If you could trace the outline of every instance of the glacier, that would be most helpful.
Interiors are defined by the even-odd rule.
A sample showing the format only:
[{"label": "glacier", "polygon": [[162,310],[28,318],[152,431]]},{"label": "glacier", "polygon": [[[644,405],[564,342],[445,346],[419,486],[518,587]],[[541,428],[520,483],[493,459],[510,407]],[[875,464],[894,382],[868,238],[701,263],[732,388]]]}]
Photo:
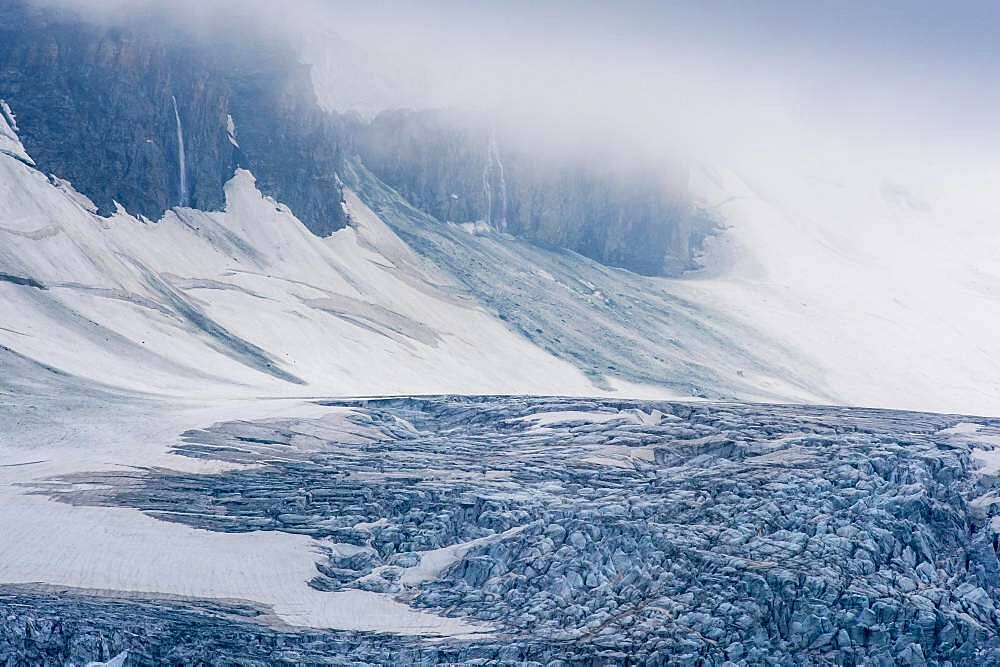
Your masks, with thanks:
[{"label": "glacier", "polygon": [[[603,664],[989,664],[1000,657],[1000,635],[994,595],[1000,585],[992,511],[1000,478],[977,467],[975,455],[1000,437],[998,420],[869,409],[552,397],[438,396],[314,401],[263,400],[179,406],[110,399],[52,417],[93,424],[69,430],[71,438],[5,444],[0,519],[11,537],[0,548],[0,654],[47,665],[107,660],[127,650],[126,664],[188,663],[313,664]],[[110,408],[117,428],[87,416]],[[37,406],[63,405],[61,397],[33,397]]]}]

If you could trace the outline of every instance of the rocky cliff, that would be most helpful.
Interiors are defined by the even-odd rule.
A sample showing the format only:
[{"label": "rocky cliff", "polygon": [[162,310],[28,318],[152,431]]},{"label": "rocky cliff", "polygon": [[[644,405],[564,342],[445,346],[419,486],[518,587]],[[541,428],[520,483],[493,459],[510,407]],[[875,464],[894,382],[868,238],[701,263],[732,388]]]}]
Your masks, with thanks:
[{"label": "rocky cliff", "polygon": [[344,225],[336,174],[339,157],[335,118],[321,111],[314,100],[308,71],[291,53],[264,47],[250,39],[223,37],[211,44],[189,36],[155,33],[146,28],[112,28],[88,24],[66,13],[31,8],[19,0],[0,0],[0,90],[17,116],[22,142],[42,170],[67,179],[94,201],[101,213],[111,213],[116,201],[130,211],[157,220],[167,208],[181,204],[212,211],[224,205],[223,186],[238,165],[254,172],[262,191],[289,205],[314,233],[325,235]]},{"label": "rocky cliff", "polygon": [[697,267],[701,243],[715,229],[715,222],[689,199],[680,180],[658,163],[619,159],[610,148],[571,149],[562,155],[533,147],[510,131],[497,130],[486,119],[453,112],[433,111],[391,111],[380,114],[368,123],[356,123],[350,132],[355,148],[368,168],[422,210],[438,219],[456,222],[485,222],[491,227],[546,245],[567,248],[605,264],[648,275],[675,275]]},{"label": "rocky cliff", "polygon": [[174,205],[217,211],[224,205],[223,185],[240,166],[254,173],[261,191],[286,204],[315,233],[323,237],[344,226],[339,179],[344,156],[355,157],[419,208],[440,221],[484,222],[491,228],[546,245],[567,248],[608,265],[650,275],[674,275],[697,267],[699,247],[714,225],[659,168],[632,162],[619,163],[600,153],[546,156],[500,132],[486,118],[439,111],[399,111],[383,113],[368,121],[325,111],[317,103],[309,68],[289,49],[236,29],[208,38],[143,24],[110,27],[83,22],[73,14],[26,5],[23,0],[0,0],[0,94],[16,114],[24,147],[42,170],[70,181],[107,215],[119,204],[154,221]]}]

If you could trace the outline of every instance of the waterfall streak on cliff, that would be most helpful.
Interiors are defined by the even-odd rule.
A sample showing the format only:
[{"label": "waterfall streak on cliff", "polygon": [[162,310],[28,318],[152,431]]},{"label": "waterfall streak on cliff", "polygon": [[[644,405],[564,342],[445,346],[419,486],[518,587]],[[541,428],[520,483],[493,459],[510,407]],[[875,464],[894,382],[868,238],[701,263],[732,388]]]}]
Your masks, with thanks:
[{"label": "waterfall streak on cliff", "polygon": [[490,151],[490,162],[496,164],[499,189],[500,207],[500,213],[495,226],[498,231],[505,231],[507,226],[507,188],[506,184],[503,164],[500,158],[499,152],[495,138],[495,134],[491,133],[489,153]]},{"label": "waterfall streak on cliff", "polygon": [[176,101],[176,97],[172,96],[173,105],[176,122],[176,130],[178,146],[179,180],[179,206],[185,206],[188,204],[188,188],[186,164],[186,157],[183,131]]},{"label": "waterfall streak on cliff", "polygon": [[488,158],[484,165],[482,177],[485,202],[484,220],[488,225],[492,226],[492,190],[490,182],[490,170],[491,162]]}]

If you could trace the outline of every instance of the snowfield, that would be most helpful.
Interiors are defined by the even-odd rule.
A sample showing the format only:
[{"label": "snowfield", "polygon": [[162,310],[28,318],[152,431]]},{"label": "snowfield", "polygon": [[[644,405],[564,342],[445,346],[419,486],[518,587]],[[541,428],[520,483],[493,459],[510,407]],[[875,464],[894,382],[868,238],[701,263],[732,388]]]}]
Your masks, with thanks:
[{"label": "snowfield", "polygon": [[[28,359],[79,377],[138,392],[170,396],[330,396],[450,393],[505,393],[700,398],[826,403],[986,414],[1000,413],[1000,351],[993,335],[1000,318],[1000,267],[994,257],[998,234],[961,206],[960,189],[942,187],[936,198],[898,186],[877,188],[874,175],[832,184],[807,171],[796,178],[762,171],[750,182],[731,172],[702,171],[692,187],[728,226],[709,246],[704,274],[673,280],[640,277],[564,252],[542,249],[495,232],[473,233],[426,218],[356,164],[348,170],[345,206],[352,225],[324,239],[313,236],[286,206],[261,195],[250,172],[238,170],[226,186],[225,212],[175,208],[155,223],[120,212],[105,219],[69,184],[34,170],[5,114],[0,134],[7,143],[0,160],[0,345]],[[836,209],[813,211],[810,202],[838,200]],[[964,231],[944,234],[952,217]]]},{"label": "snowfield", "polygon": [[1000,413],[1000,258],[1000,227],[995,223],[1000,201],[995,184],[1000,175],[995,168],[975,169],[952,164],[947,174],[922,175],[913,165],[876,165],[865,171],[857,161],[844,164],[829,156],[811,154],[796,171],[758,166],[751,170],[701,171],[693,181],[699,195],[728,225],[725,234],[716,238],[707,263],[726,266],[708,277],[682,281],[675,287],[694,301],[725,311],[740,322],[751,323],[769,339],[779,340],[814,365],[817,383],[844,404],[991,415]]},{"label": "snowfield", "polygon": [[[267,456],[251,464],[234,464],[179,455],[184,431],[224,420],[258,419],[266,416],[297,419],[322,418],[328,436],[347,443],[365,432],[345,419],[353,410],[325,408],[310,402],[282,400],[216,401],[206,404],[119,400],[66,411],[59,401],[36,397],[5,398],[0,403],[6,418],[0,424],[0,524],[5,538],[0,542],[0,584],[45,584],[84,590],[92,594],[248,601],[264,607],[275,623],[289,626],[453,636],[482,632],[486,627],[416,611],[384,594],[365,591],[325,593],[309,587],[322,544],[308,536],[269,531],[246,533],[214,532],[163,521],[137,509],[77,506],[49,498],[68,499],[95,486],[64,481],[76,475],[103,472],[119,476],[118,483],[128,486],[130,476],[142,470],[169,470],[198,475],[215,474],[269,464]],[[15,431],[7,418],[30,405],[47,413],[45,429]],[[25,492],[31,487],[44,490],[41,494]]]},{"label": "snowfield", "polygon": [[52,184],[39,172],[5,156],[0,163],[0,272],[10,277],[0,282],[4,313],[0,344],[29,358],[77,376],[136,391],[172,395],[339,395],[492,391],[594,393],[598,391],[579,371],[512,333],[410,251],[352,194],[346,203],[354,225],[324,240],[314,236],[283,206],[261,196],[250,173],[239,170],[227,186],[227,210],[223,214],[176,208],[158,223],[138,220],[123,212],[106,220],[93,214],[88,202],[65,183]]}]

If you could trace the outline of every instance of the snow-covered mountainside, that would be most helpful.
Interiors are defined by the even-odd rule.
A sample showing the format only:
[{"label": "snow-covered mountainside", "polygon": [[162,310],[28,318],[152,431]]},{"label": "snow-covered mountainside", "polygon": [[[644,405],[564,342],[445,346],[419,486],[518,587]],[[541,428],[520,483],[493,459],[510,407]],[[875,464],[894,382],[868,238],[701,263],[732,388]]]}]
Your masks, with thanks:
[{"label": "snow-covered mountainside", "polygon": [[94,390],[92,403],[66,412],[65,396],[32,399],[45,429],[0,429],[0,526],[0,656],[13,664],[79,664],[118,657],[125,664],[680,664],[846,664],[953,665],[994,664],[1000,657],[1000,624],[995,600],[1000,588],[995,516],[1000,425],[995,420],[860,409],[526,397],[440,397],[342,401],[143,402]]},{"label": "snow-covered mountainside", "polygon": [[0,231],[6,241],[0,253],[1,287],[7,309],[0,338],[5,350],[70,375],[135,391],[180,395],[352,395],[459,392],[666,395],[812,400],[824,398],[801,365],[786,369],[779,350],[748,328],[728,329],[723,318],[673,296],[664,282],[607,269],[575,254],[539,248],[503,235],[477,235],[420,214],[368,173],[352,178],[396,225],[390,228],[356,195],[347,189],[343,204],[351,226],[324,239],[311,234],[285,205],[261,196],[250,173],[240,169],[226,185],[226,211],[213,214],[179,206],[155,223],[120,212],[105,219],[69,183],[47,177],[26,163],[23,147],[11,138],[11,150],[0,162]]},{"label": "snow-covered mountainside", "polygon": [[963,207],[963,193],[989,189],[992,172],[933,179],[938,192],[908,186],[908,173],[894,164],[876,174],[805,151],[794,170],[774,171],[765,159],[721,167],[643,169],[647,161],[587,147],[540,151],[476,114],[396,111],[367,120],[321,108],[314,86],[330,105],[337,90],[315,84],[292,50],[253,37],[205,40],[129,23],[113,29],[25,0],[0,0],[0,67],[2,179],[0,270],[7,309],[0,344],[24,357],[71,374],[137,390],[176,393],[293,395],[473,391],[663,394],[689,397],[825,403],[1000,414],[1000,353],[992,335],[998,322],[995,226],[981,219],[988,209]]},{"label": "snow-covered mountainside", "polygon": [[224,214],[181,208],[170,211],[159,224],[137,219],[123,212],[106,219],[95,215],[90,204],[67,183],[53,181],[6,154],[0,164],[0,232],[5,238],[0,254],[4,311],[2,338],[4,349],[71,375],[132,390],[180,395],[353,394],[460,391],[594,392],[584,374],[529,344],[453,287],[445,275],[419,260],[352,194],[344,204],[353,225],[325,240],[312,235],[284,206],[261,196],[250,173],[240,170],[226,186],[227,204]]},{"label": "snow-covered mountainside", "polygon": [[[644,277],[603,266],[573,253],[538,246],[481,226],[444,224],[419,211],[357,163],[343,174],[349,186],[343,205],[351,225],[324,239],[311,234],[287,207],[258,193],[250,172],[238,170],[227,184],[225,212],[175,208],[154,224],[123,211],[105,219],[68,183],[42,175],[17,139],[12,110],[2,123],[0,289],[6,306],[0,341],[6,350],[70,374],[134,390],[180,395],[347,395],[393,393],[483,392],[660,395],[855,404],[993,414],[1000,403],[1000,355],[994,350],[995,288],[1000,282],[987,238],[967,242],[964,252],[937,252],[927,239],[903,245],[911,255],[878,253],[896,238],[880,239],[862,225],[844,229],[842,211],[824,227],[801,227],[793,201],[760,195],[734,176],[705,179],[703,196],[721,203],[731,227],[711,243],[731,264],[716,274],[675,280]],[[880,200],[854,202],[857,209],[885,209],[909,235],[930,235],[929,212],[899,209],[899,199],[876,193]]]},{"label": "snow-covered mountainside", "polygon": [[[538,246],[484,226],[447,224],[419,211],[357,161],[346,163],[343,207],[350,226],[323,239],[309,232],[286,205],[261,195],[250,172],[238,169],[225,187],[225,211],[171,208],[158,223],[134,217],[122,209],[106,219],[67,182],[40,173],[17,138],[15,111],[5,105],[0,162],[1,275],[5,309],[0,338],[6,352],[90,380],[136,391],[181,395],[340,395],[467,392],[654,395],[853,404],[991,414],[1000,402],[999,359],[992,336],[997,275],[987,238],[932,255],[930,212],[883,192],[846,203],[822,225],[797,225],[809,195],[783,199],[780,191],[765,196],[733,175],[705,177],[697,187],[724,212],[730,227],[710,242],[708,260],[723,269],[680,279],[650,278],[606,267],[568,251]],[[863,222],[844,229],[853,207],[899,217],[899,227],[918,239],[890,263],[877,251],[897,239],[867,231]]]}]

